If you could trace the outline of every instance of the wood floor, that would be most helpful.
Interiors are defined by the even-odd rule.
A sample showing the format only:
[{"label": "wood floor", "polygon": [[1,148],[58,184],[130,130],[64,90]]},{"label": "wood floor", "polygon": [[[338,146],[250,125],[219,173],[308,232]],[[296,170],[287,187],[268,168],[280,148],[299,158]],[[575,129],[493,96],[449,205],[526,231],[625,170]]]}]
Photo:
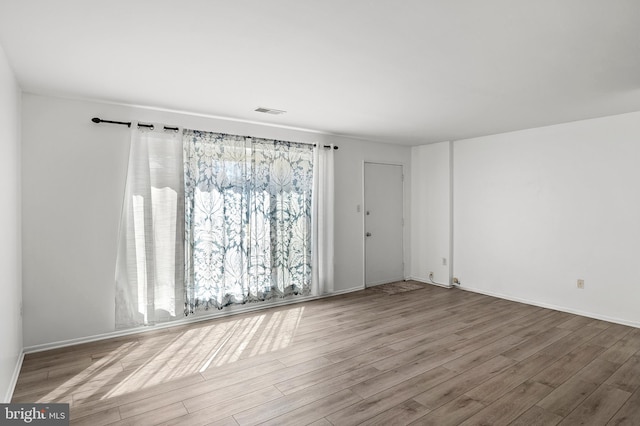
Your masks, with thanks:
[{"label": "wood floor", "polygon": [[71,404],[71,423],[96,426],[108,424],[219,425],[271,424],[276,425],[403,425],[570,425],[581,424],[640,425],[640,330],[628,327],[467,292],[424,285],[402,286],[396,294],[392,285],[309,302],[136,335],[27,355],[16,387],[13,402],[66,402]]}]

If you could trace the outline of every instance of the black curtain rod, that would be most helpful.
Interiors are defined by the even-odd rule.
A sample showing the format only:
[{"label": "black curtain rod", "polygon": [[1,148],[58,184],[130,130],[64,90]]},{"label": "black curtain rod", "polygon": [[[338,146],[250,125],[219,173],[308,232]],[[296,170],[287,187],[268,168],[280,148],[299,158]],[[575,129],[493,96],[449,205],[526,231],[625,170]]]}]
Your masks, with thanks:
[{"label": "black curtain rod", "polygon": [[97,117],[95,117],[91,119],[92,122],[97,123],[108,123],[113,124],[126,125],[127,127],[131,127],[132,122],[124,122],[118,121],[104,120]]},{"label": "black curtain rod", "polygon": [[[93,117],[91,121],[98,124],[103,123],[116,124],[121,125],[125,125],[130,128],[133,122],[126,122],[106,120],[97,117]],[[150,124],[138,123],[137,127],[142,127],[150,129],[150,130],[154,130],[154,125]],[[164,130],[178,131],[179,129],[178,127],[164,126]],[[324,148],[331,148],[331,145],[323,145]],[[332,149],[336,150],[339,148],[335,144]],[[314,144],[312,145],[315,147],[318,145]]]},{"label": "black curtain rod", "polygon": [[[95,117],[90,120],[95,123],[108,123],[112,124],[125,125],[130,128],[133,122],[128,122],[114,121],[101,119],[97,117]],[[154,131],[155,125],[151,124],[138,123],[137,126],[147,128]],[[164,130],[177,131],[180,129],[177,127],[167,126],[163,126]]]}]

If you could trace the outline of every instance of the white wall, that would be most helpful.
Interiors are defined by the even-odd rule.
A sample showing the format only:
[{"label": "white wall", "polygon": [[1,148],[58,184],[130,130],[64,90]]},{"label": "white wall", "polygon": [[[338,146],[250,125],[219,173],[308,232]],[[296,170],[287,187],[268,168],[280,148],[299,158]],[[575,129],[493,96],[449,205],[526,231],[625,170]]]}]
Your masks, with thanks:
[{"label": "white wall", "polygon": [[[411,164],[413,188],[411,192],[412,216],[411,267],[411,277],[419,281],[430,282],[429,273],[434,272],[434,282],[443,285],[450,285],[450,211],[450,142],[444,142],[412,148]],[[447,260],[443,266],[443,258]]]},{"label": "white wall", "polygon": [[0,211],[0,291],[1,295],[0,300],[0,396],[3,402],[9,402],[16,378],[15,373],[21,361],[23,343],[22,336],[22,320],[20,312],[20,306],[22,298],[21,273],[20,162],[20,90],[6,59],[3,49],[0,47],[0,192],[2,196],[2,207]]},{"label": "white wall", "polygon": [[[640,192],[640,112],[472,139],[456,141],[454,147],[454,274],[461,280],[462,287],[500,296],[640,326]],[[578,278],[586,280],[584,290],[577,289],[576,282]]]},{"label": "white wall", "polygon": [[[332,143],[340,145],[335,158],[336,203],[335,256],[335,292],[363,287],[363,216],[355,208],[362,203],[362,170],[364,161],[386,161],[406,164],[405,173],[409,174],[410,148],[330,136],[274,127],[95,102],[79,101],[25,94],[23,100],[24,297],[25,301],[24,338],[26,347],[95,336],[114,331],[114,280],[117,233],[126,172],[130,131],[124,126],[96,125],[90,122],[91,116],[123,121],[136,120],[176,125],[195,129],[305,142]],[[406,245],[409,239],[410,229],[406,226]],[[408,181],[406,191],[411,191]]]}]

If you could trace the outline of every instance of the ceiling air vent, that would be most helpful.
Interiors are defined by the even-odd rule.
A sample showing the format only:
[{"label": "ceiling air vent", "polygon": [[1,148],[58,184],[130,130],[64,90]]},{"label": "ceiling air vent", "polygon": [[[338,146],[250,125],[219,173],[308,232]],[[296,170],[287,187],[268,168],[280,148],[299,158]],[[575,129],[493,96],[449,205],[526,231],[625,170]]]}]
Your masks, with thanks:
[{"label": "ceiling air vent", "polygon": [[269,114],[276,115],[284,114],[286,111],[275,109],[269,108],[259,107],[254,110],[255,111],[257,112]]}]

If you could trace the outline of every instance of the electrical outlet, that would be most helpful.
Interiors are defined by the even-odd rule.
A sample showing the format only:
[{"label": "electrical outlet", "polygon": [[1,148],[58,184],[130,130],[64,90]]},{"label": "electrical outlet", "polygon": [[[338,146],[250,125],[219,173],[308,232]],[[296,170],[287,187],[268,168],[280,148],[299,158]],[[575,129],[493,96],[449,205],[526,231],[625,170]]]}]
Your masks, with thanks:
[{"label": "electrical outlet", "polygon": [[430,272],[429,274],[429,278],[432,282],[434,278],[434,272]]},{"label": "electrical outlet", "polygon": [[584,280],[582,279],[578,279],[577,282],[577,288],[582,289],[584,289]]}]

